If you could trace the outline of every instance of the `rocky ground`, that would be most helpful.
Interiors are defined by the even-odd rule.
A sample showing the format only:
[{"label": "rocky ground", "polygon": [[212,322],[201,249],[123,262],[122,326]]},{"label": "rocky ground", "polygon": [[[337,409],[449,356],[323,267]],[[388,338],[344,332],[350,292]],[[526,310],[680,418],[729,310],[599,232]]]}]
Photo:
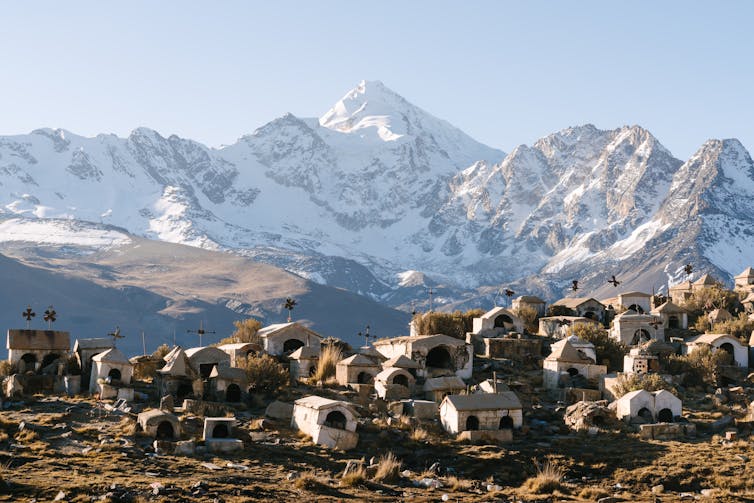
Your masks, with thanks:
[{"label": "rocky ground", "polygon": [[[238,436],[246,442],[244,452],[234,455],[198,454],[194,456],[155,455],[151,439],[136,431],[135,415],[98,409],[95,401],[81,398],[39,396],[11,403],[0,415],[0,501],[245,501],[249,500],[386,501],[680,501],[754,501],[754,437],[749,437],[748,404],[754,389],[743,388],[739,391],[693,389],[684,391],[684,415],[698,426],[696,437],[669,441],[640,440],[638,434],[617,426],[594,434],[570,432],[563,422],[564,407],[533,386],[542,370],[533,369],[517,373],[518,381],[511,381],[529,408],[523,430],[514,434],[514,442],[500,446],[462,444],[446,436],[435,421],[419,423],[406,417],[390,417],[366,401],[357,406],[362,415],[359,447],[345,453],[314,446],[309,439],[290,429],[286,421],[264,418],[264,403],[239,407],[235,415],[239,419]],[[299,387],[288,391],[280,398],[289,401],[310,392],[355,400],[354,394],[341,389]],[[201,418],[183,417],[182,429],[200,434]],[[390,452],[400,464],[392,470],[380,470]],[[342,475],[349,461],[364,468]],[[736,437],[725,440],[725,430],[736,430]]]}]

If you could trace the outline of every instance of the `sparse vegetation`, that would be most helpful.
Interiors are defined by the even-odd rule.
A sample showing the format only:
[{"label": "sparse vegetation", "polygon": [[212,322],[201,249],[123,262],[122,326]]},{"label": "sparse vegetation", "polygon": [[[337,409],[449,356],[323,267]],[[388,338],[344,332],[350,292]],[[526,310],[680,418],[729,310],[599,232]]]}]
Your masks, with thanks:
[{"label": "sparse vegetation", "polygon": [[397,480],[402,464],[402,462],[391,452],[386,455],[381,456],[377,464],[377,469],[373,478],[375,481],[382,482],[391,482]]},{"label": "sparse vegetation", "polygon": [[412,430],[409,437],[412,441],[419,442],[425,442],[428,440],[429,434],[427,430],[421,427],[417,427]]},{"label": "sparse vegetation", "polygon": [[2,360],[4,361],[0,361],[0,377],[6,377],[14,374],[18,371],[13,364],[6,360]]},{"label": "sparse vegetation", "polygon": [[740,302],[737,294],[724,288],[722,285],[718,284],[713,286],[698,289],[687,299],[683,306],[695,317],[703,316],[705,312],[715,309],[725,309],[732,313],[737,312],[740,307]]},{"label": "sparse vegetation", "polygon": [[607,361],[609,370],[614,371],[622,369],[623,365],[623,357],[627,351],[627,347],[609,336],[607,330],[592,324],[578,324],[570,328],[571,334],[594,344],[597,358],[597,363]]},{"label": "sparse vegetation", "polygon": [[539,328],[538,323],[539,315],[537,311],[533,308],[526,306],[522,306],[516,313],[518,317],[522,319],[524,326],[525,330],[530,333],[537,333]]},{"label": "sparse vegetation", "polygon": [[744,345],[748,345],[749,338],[754,330],[754,321],[750,321],[746,313],[742,311],[736,318],[726,321],[714,324],[710,333],[720,333],[729,334],[739,339]]},{"label": "sparse vegetation", "polygon": [[336,364],[342,359],[342,354],[339,347],[332,345],[322,347],[315,372],[311,378],[312,382],[325,382],[336,375]]},{"label": "sparse vegetation", "polygon": [[536,475],[526,480],[522,486],[526,491],[535,494],[551,494],[556,491],[566,492],[563,483],[563,479],[565,474],[563,469],[557,466],[553,459],[548,458],[540,465],[535,458],[533,462],[536,469]]},{"label": "sparse vegetation", "polygon": [[473,328],[473,318],[482,316],[485,312],[479,309],[475,309],[464,312],[458,311],[451,313],[428,312],[416,314],[413,318],[412,322],[414,323],[419,334],[423,335],[442,334],[464,340],[467,332],[470,332]]},{"label": "sparse vegetation", "polygon": [[658,374],[651,373],[649,374],[629,374],[631,375],[622,374],[617,378],[616,383],[613,387],[613,391],[616,397],[619,398],[627,393],[638,390],[655,391],[665,389],[674,393],[677,393],[673,386],[666,381]]},{"label": "sparse vegetation", "polygon": [[258,331],[261,327],[261,323],[257,320],[253,318],[247,318],[249,319],[239,320],[233,322],[235,330],[229,337],[224,338],[215,345],[235,343],[253,343],[260,344],[261,342],[257,334]]},{"label": "sparse vegetation", "polygon": [[576,312],[568,307],[561,305],[550,305],[547,309],[547,316],[575,316]]},{"label": "sparse vegetation", "polygon": [[731,358],[730,354],[724,351],[714,351],[708,346],[703,346],[688,354],[683,356],[675,355],[669,355],[667,362],[667,366],[668,372],[674,375],[684,375],[683,385],[695,385],[706,384],[714,386],[718,384],[721,367],[730,364]]},{"label": "sparse vegetation", "polygon": [[356,468],[352,469],[346,474],[341,477],[341,485],[347,487],[352,487],[364,484],[367,479],[367,472],[363,464],[359,464]]},{"label": "sparse vegetation", "polygon": [[166,344],[162,344],[152,353],[151,357],[158,360],[164,358],[171,350],[171,348]]},{"label": "sparse vegetation", "polygon": [[277,360],[268,355],[263,355],[256,357],[251,357],[247,359],[245,367],[249,383],[249,388],[252,392],[273,395],[289,383],[289,371],[282,366]]}]

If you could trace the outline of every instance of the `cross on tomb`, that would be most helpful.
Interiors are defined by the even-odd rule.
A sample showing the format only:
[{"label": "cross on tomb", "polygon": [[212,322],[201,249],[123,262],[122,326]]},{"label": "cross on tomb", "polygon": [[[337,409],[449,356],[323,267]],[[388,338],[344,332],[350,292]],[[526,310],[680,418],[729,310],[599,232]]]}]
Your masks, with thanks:
[{"label": "cross on tomb", "polygon": [[217,332],[213,331],[208,331],[203,328],[203,321],[200,320],[200,325],[198,329],[199,330],[187,330],[187,333],[196,333],[199,337],[199,347],[203,347],[202,343],[202,339],[204,334],[214,334]]},{"label": "cross on tomb", "polygon": [[110,333],[107,335],[113,338],[113,347],[115,347],[117,340],[118,339],[126,337],[122,335],[121,335],[119,326],[116,326],[116,328],[114,332]]},{"label": "cross on tomb", "polygon": [[48,328],[51,329],[52,325],[52,323],[56,321],[56,318],[57,314],[52,305],[51,304],[45,312],[43,317],[44,321],[48,322]]},{"label": "cross on tomb", "polygon": [[29,305],[26,310],[22,312],[22,318],[23,316],[26,320],[26,329],[30,329],[30,320],[36,316],[36,314]]}]

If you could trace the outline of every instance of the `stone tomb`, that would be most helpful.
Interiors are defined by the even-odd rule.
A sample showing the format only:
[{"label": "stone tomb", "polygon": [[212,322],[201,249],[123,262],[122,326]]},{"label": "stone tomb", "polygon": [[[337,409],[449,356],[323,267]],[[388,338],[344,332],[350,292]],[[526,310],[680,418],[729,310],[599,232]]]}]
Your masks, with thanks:
[{"label": "stone tomb", "polygon": [[234,428],[236,423],[236,419],[232,417],[206,417],[204,422],[203,435],[203,439],[208,451],[216,453],[226,453],[239,451],[243,449],[243,443],[240,439],[232,438]]},{"label": "stone tomb", "polygon": [[347,450],[356,447],[359,437],[355,430],[357,426],[356,419],[357,415],[348,403],[317,396],[308,396],[295,401],[291,426],[312,437],[314,443],[330,448],[336,448]]},{"label": "stone tomb", "polygon": [[147,435],[153,437],[158,440],[174,440],[179,438],[181,433],[181,426],[177,417],[172,413],[157,409],[152,409],[138,414],[137,421],[143,432]]}]

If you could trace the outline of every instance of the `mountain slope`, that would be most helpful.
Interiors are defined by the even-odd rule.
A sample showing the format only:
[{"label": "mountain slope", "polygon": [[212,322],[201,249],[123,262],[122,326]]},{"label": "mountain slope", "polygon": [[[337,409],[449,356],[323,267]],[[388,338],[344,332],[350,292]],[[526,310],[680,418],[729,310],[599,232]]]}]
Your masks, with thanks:
[{"label": "mountain slope", "polygon": [[144,329],[148,352],[161,343],[172,343],[174,333],[178,344],[196,346],[199,341],[185,331],[198,328],[200,322],[217,334],[205,336],[205,344],[227,336],[233,331],[232,321],[254,316],[265,324],[284,322],[288,313],[283,308],[284,299],[290,295],[299,302],[292,316],[324,335],[337,337],[357,346],[364,342],[355,335],[369,323],[382,336],[405,334],[409,316],[353,293],[313,283],[283,270],[229,254],[135,237],[118,229],[58,220],[37,221],[9,220],[0,227],[0,271],[12,287],[0,294],[0,323],[7,327],[24,327],[20,312],[29,304],[39,313],[32,326],[42,328],[41,312],[52,303],[59,315],[54,328],[71,331],[72,338],[102,337],[119,325],[126,338],[117,344],[129,354],[142,353],[140,333]]}]

